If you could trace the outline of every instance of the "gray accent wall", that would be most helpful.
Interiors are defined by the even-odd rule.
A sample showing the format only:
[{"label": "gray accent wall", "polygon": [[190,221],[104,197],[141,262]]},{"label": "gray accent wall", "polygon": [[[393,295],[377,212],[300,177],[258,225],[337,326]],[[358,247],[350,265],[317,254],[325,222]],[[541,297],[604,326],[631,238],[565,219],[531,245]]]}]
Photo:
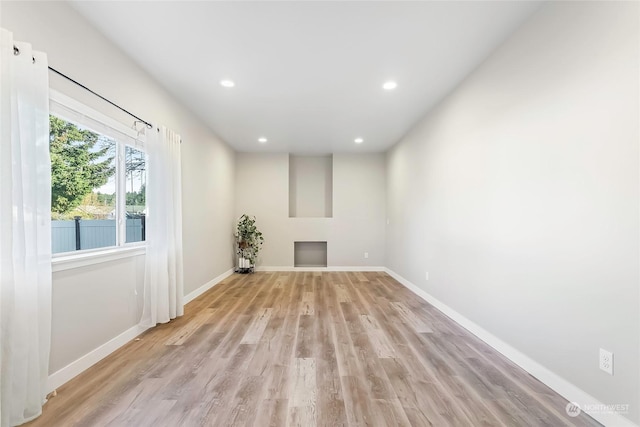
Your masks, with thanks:
[{"label": "gray accent wall", "polygon": [[[290,158],[297,162],[298,157],[287,154],[236,153],[236,218],[245,213],[256,217],[258,227],[264,234],[265,242],[257,263],[257,267],[294,267],[294,241],[327,241],[327,266],[332,267],[344,266],[383,267],[385,259],[385,157],[383,153],[355,154],[333,154],[331,167],[307,167],[305,181],[319,183],[333,182],[332,197],[332,217],[307,217],[289,218],[290,200]],[[317,197],[324,198],[327,191],[319,191]],[[326,174],[327,170],[332,171],[332,179],[328,180]],[[320,207],[328,205],[324,200],[319,200]],[[332,157],[317,157],[324,161]],[[306,159],[297,165],[306,164]],[[369,258],[363,258],[366,251]]]},{"label": "gray accent wall", "polygon": [[[584,391],[607,404],[631,404],[629,418],[638,424],[640,395],[639,194],[639,4],[635,2],[549,2],[524,25],[394,147],[387,155],[387,266],[440,301]],[[615,376],[606,374],[598,368],[599,347],[615,353]]]}]

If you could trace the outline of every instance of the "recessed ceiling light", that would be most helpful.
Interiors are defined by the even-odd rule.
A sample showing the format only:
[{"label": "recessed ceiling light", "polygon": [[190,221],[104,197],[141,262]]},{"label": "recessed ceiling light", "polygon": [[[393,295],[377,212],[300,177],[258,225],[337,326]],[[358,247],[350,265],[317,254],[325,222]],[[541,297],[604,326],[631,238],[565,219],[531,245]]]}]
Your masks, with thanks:
[{"label": "recessed ceiling light", "polygon": [[235,86],[235,83],[231,80],[226,79],[220,81],[220,85],[227,88],[231,88]]},{"label": "recessed ceiling light", "polygon": [[357,144],[359,144],[363,143],[364,139],[363,141],[363,138],[357,138],[353,141]]},{"label": "recessed ceiling light", "polygon": [[267,138],[263,137],[261,137],[257,140],[261,143],[266,143],[268,141]]},{"label": "recessed ceiling light", "polygon": [[386,90],[392,90],[396,88],[397,88],[397,83],[394,81],[388,81],[384,83],[382,87]]}]

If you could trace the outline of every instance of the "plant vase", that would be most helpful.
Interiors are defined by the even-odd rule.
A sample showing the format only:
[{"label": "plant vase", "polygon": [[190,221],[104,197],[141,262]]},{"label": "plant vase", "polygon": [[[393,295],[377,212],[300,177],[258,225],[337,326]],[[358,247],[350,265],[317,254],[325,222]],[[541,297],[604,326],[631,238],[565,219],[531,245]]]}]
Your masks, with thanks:
[{"label": "plant vase", "polygon": [[244,241],[239,241],[238,244],[238,266],[236,272],[242,274],[246,274],[251,273],[255,270],[250,258],[247,255],[249,245]]}]

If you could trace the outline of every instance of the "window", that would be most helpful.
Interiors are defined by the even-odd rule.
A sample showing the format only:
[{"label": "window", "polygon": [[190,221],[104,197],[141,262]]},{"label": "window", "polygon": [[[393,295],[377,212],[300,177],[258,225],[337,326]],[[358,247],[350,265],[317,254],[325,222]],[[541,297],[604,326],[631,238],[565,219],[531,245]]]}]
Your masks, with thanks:
[{"label": "window", "polygon": [[145,235],[146,195],[146,154],[142,151],[126,145],[125,150],[125,171],[126,199],[125,203],[126,219],[126,243],[145,241]]},{"label": "window", "polygon": [[145,224],[146,206],[146,173],[147,157],[137,132],[127,129],[117,129],[121,126],[77,103],[58,94],[55,102],[52,96],[50,123],[50,144],[52,191],[52,250],[54,254],[122,246],[144,241],[146,236]]}]

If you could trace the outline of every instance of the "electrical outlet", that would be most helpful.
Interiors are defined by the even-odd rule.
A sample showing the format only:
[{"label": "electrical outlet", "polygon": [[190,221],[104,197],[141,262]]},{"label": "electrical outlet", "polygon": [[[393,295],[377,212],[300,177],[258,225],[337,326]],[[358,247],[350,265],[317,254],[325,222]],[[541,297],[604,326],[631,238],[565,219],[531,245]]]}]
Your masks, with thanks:
[{"label": "electrical outlet", "polygon": [[427,280],[429,280],[429,273],[427,272],[425,272],[425,280],[429,281]]},{"label": "electrical outlet", "polygon": [[614,361],[612,352],[605,350],[601,348],[599,355],[599,365],[600,369],[609,374],[613,376],[613,365]]},{"label": "electrical outlet", "polygon": [[369,254],[368,252],[364,252],[364,257],[365,259],[369,258]]}]

